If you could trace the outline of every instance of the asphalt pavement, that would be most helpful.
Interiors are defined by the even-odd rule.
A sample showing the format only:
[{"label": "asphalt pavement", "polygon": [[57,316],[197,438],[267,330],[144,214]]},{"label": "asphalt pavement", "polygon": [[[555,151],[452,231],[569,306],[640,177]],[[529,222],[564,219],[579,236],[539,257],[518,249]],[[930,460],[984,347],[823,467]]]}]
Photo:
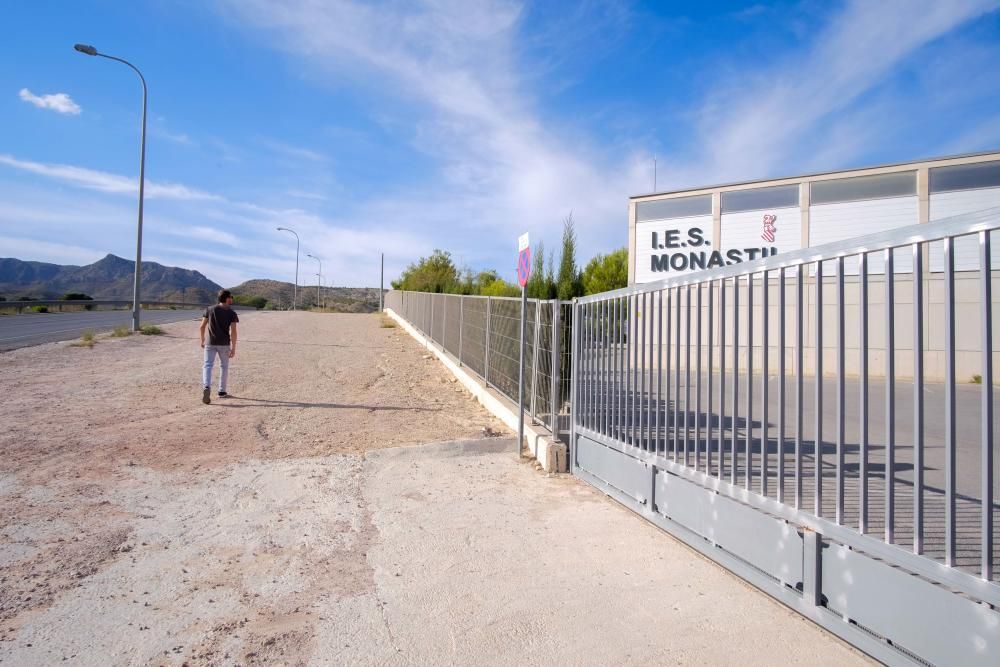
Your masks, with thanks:
[{"label": "asphalt pavement", "polygon": [[[79,338],[85,331],[92,331],[96,334],[107,333],[122,325],[131,327],[132,310],[104,311],[92,311],[65,313],[30,313],[0,316],[0,352],[39,344]],[[203,311],[199,308],[180,310],[150,310],[141,312],[140,319],[141,324],[164,324],[188,319],[197,320]]]}]

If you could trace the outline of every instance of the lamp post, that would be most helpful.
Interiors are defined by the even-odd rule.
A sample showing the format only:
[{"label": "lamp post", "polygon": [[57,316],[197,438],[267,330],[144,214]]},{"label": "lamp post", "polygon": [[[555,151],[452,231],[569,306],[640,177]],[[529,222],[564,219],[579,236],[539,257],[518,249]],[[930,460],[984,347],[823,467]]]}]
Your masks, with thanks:
[{"label": "lamp post", "polygon": [[293,311],[296,309],[297,301],[298,266],[299,262],[299,237],[295,231],[284,227],[277,227],[277,231],[286,231],[292,233],[296,239],[296,262],[295,283],[293,287]]},{"label": "lamp post", "polygon": [[142,115],[140,161],[137,234],[132,321],[132,332],[138,332],[140,328],[140,295],[141,273],[141,258],[144,188],[145,137],[147,109],[147,88],[145,80],[141,72],[129,62],[120,58],[98,52],[94,46],[82,44],[74,44],[74,50],[90,56],[99,56],[125,64],[138,74],[141,82],[143,94],[142,99]]},{"label": "lamp post", "polygon": [[310,254],[306,255],[316,260],[319,265],[317,277],[318,280],[317,285],[317,306],[321,307],[320,283],[322,274],[322,264],[321,259],[317,257]]}]

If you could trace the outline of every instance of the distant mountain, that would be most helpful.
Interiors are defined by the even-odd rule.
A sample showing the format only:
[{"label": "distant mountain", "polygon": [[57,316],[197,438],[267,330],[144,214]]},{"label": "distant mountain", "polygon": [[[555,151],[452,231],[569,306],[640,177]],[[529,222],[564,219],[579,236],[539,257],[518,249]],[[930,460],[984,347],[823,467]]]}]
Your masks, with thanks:
[{"label": "distant mountain", "polygon": [[[378,288],[321,287],[319,296],[327,308],[340,312],[374,312],[378,309],[379,299]],[[262,297],[268,300],[268,307],[287,309],[292,305],[294,288],[292,283],[263,279],[252,279],[230,289],[239,297]],[[314,307],[317,303],[317,286],[300,286],[297,291],[297,305],[301,309]]]},{"label": "distant mountain", "polygon": [[[37,299],[55,299],[69,292],[84,293],[96,299],[130,299],[133,291],[134,262],[109,254],[100,260],[87,266],[61,265],[7,258],[0,258],[0,295],[9,300],[25,297]],[[181,301],[200,304],[213,302],[220,286],[196,271],[175,267],[169,267],[153,262],[143,262],[141,290],[143,298],[165,301]]]}]

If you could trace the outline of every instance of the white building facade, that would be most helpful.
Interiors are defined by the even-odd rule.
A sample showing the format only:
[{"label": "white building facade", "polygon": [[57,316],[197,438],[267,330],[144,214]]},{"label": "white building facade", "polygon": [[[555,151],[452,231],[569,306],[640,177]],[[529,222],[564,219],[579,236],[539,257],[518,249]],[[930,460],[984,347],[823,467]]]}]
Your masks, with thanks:
[{"label": "white building facade", "polygon": [[[1000,206],[1000,151],[874,167],[636,196],[629,200],[629,283],[647,283],[690,272],[764,257]],[[962,272],[978,269],[975,238],[968,238],[956,242],[956,269]],[[942,271],[940,253],[931,251],[925,258],[929,272]],[[896,273],[912,271],[911,258],[902,252],[896,262]],[[873,257],[870,269],[873,274],[881,272],[880,258]],[[994,256],[994,268],[1000,268],[1000,250]]]}]

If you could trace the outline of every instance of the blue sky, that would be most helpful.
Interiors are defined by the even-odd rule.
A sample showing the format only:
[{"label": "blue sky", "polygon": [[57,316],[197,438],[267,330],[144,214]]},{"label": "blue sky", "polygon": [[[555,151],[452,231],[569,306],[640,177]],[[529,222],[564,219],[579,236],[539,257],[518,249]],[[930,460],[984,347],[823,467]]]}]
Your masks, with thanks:
[{"label": "blue sky", "polygon": [[573,212],[582,261],[627,243],[627,197],[653,190],[653,156],[660,190],[1000,149],[1000,0],[889,0],[850,2],[578,2],[291,0],[149,0],[139,3],[37,0],[4,7],[0,89],[0,257],[87,265],[108,253],[134,258],[140,93],[138,78],[125,65],[73,52],[76,41],[129,60],[142,70],[150,87],[143,259],[192,268],[228,287],[251,278],[293,279],[295,239],[275,226],[292,227],[301,237],[300,284],[315,283],[316,264],[305,253],[321,257],[325,285],[378,285],[378,253],[386,255],[387,282],[412,261],[441,247],[471,269],[495,268],[514,280],[517,236],[524,231],[556,250],[565,216]]}]

